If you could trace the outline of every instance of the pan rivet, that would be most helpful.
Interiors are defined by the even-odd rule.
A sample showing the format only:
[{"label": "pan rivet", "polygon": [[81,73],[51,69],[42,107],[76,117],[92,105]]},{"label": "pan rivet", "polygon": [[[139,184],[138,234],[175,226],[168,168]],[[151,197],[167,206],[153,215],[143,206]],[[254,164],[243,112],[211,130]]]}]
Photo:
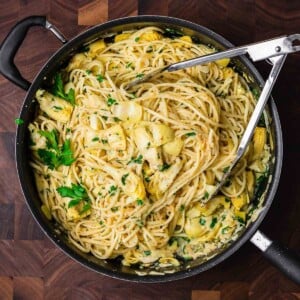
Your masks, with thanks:
[{"label": "pan rivet", "polygon": [[278,45],[275,49],[276,52],[280,52],[281,51],[281,47],[279,46]]}]

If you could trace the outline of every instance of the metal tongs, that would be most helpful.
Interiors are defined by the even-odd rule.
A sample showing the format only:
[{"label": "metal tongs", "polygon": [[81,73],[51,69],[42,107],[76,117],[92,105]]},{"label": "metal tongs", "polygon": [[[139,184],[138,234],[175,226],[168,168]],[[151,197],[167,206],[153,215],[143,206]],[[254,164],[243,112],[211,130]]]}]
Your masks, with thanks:
[{"label": "metal tongs", "polygon": [[127,89],[139,83],[147,81],[162,72],[166,71],[170,72],[217,60],[224,58],[229,58],[238,56],[248,54],[253,61],[267,60],[272,66],[272,68],[268,78],[266,81],[258,100],[252,115],[240,142],[236,155],[227,171],[224,174],[217,186],[214,192],[210,194],[206,201],[210,200],[214,196],[216,195],[224,184],[234,168],[245,152],[254,132],[254,130],[263,112],[265,106],[270,95],[271,91],[286,58],[287,54],[300,51],[300,45],[293,45],[293,42],[297,40],[300,41],[300,34],[292,34],[294,35],[285,36],[234,48],[184,61],[161,68],[149,73],[142,78],[134,81],[127,85]]}]

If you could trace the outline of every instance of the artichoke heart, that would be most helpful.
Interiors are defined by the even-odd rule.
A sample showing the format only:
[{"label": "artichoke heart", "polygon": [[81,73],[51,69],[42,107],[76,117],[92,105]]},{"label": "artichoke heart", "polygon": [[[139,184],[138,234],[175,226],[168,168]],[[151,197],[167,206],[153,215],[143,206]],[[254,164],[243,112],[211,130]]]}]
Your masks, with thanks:
[{"label": "artichoke heart", "polygon": [[127,121],[136,122],[140,121],[142,119],[143,111],[142,106],[137,103],[130,101],[126,101],[113,106],[112,108],[112,112],[115,116],[123,121]]},{"label": "artichoke heart", "polygon": [[51,118],[57,121],[64,123],[68,122],[70,120],[72,112],[73,112],[73,106],[68,102],[63,99],[53,95],[50,93],[42,89],[38,89],[36,93],[36,98],[40,105],[40,109],[44,112]]}]

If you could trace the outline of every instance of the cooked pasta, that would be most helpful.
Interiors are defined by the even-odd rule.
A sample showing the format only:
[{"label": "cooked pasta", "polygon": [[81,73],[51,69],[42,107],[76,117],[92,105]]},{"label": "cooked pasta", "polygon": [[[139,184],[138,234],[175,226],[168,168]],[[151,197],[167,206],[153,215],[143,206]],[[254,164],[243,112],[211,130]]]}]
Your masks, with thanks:
[{"label": "cooked pasta", "polygon": [[32,166],[43,211],[47,218],[52,218],[62,226],[71,242],[83,252],[90,253],[100,259],[111,259],[122,256],[122,264],[128,266],[138,264],[142,266],[177,267],[183,259],[209,258],[237,237],[250,219],[258,203],[253,201],[254,195],[268,168],[270,153],[267,130],[264,125],[257,128],[249,149],[220,193],[211,200],[207,200],[235,156],[239,142],[255,106],[256,101],[246,82],[231,65],[229,58],[171,73],[165,72],[151,80],[126,89],[128,83],[157,68],[176,62],[211,53],[215,50],[203,44],[193,42],[192,38],[176,32],[171,36],[172,31],[153,27],[148,27],[137,30],[119,33],[112,38],[97,40],[72,57],[65,69],[55,76],[52,92],[41,89],[35,94],[40,108],[35,119],[29,126],[31,137]]}]

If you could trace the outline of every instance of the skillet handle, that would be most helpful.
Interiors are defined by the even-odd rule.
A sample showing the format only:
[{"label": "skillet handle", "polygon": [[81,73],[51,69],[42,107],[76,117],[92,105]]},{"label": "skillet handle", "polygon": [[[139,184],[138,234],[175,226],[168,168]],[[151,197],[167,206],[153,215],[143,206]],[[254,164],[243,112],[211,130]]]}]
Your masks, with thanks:
[{"label": "skillet handle", "polygon": [[276,267],[281,271],[288,277],[295,282],[300,285],[300,257],[298,254],[277,242],[271,240],[258,230],[251,239],[251,242],[261,250],[263,251],[263,255]]},{"label": "skillet handle", "polygon": [[47,21],[45,16],[32,16],[22,20],[15,25],[4,40],[0,47],[0,73],[9,80],[18,86],[24,89],[24,90],[28,90],[31,84],[30,82],[23,78],[15,64],[14,61],[15,56],[22,43],[25,38],[28,31],[32,26],[41,26],[51,31],[58,38],[65,44],[66,40],[62,34],[50,23]]}]

